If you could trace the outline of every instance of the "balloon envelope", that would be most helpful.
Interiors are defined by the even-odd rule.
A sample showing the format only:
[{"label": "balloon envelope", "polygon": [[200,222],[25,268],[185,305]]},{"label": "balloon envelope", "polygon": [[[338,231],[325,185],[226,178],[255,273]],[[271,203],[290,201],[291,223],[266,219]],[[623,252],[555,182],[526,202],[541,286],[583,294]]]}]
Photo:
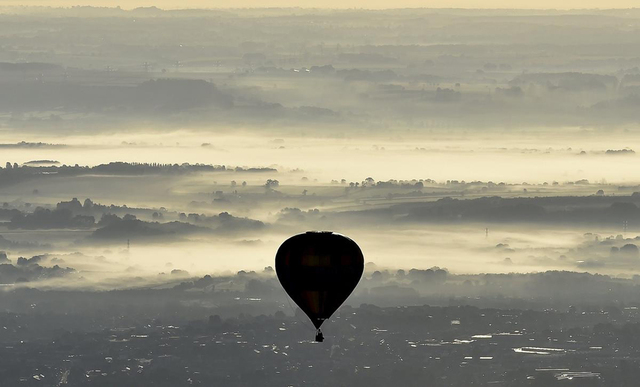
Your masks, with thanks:
[{"label": "balloon envelope", "polygon": [[350,295],[360,280],[364,270],[364,257],[358,245],[352,240],[342,235],[329,232],[309,232],[293,236],[284,242],[280,247],[276,256],[276,272],[279,280],[285,290],[294,301],[307,315],[311,320],[318,330],[323,322],[331,316]]}]

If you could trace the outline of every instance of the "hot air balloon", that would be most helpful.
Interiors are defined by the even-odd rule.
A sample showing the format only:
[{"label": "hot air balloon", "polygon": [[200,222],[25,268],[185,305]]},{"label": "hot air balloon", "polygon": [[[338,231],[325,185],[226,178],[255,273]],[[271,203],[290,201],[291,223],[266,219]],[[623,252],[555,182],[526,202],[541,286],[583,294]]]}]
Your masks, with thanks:
[{"label": "hot air balloon", "polygon": [[352,292],[360,280],[364,270],[364,257],[358,245],[352,240],[340,234],[322,231],[324,232],[309,232],[293,236],[284,242],[277,251],[275,264],[277,276],[284,289],[293,300],[310,319],[316,328],[316,341],[323,342],[323,337],[320,327],[342,304]]}]

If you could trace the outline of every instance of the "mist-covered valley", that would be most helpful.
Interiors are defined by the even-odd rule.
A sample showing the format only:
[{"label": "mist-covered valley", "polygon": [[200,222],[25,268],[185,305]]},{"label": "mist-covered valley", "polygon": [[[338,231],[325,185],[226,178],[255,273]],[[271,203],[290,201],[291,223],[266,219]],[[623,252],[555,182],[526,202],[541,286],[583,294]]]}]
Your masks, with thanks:
[{"label": "mist-covered valley", "polygon": [[[0,385],[391,385],[534,385],[631,386],[637,381],[640,267],[640,174],[636,169],[639,148],[640,14],[637,10],[525,10],[399,9],[395,10],[263,9],[170,10],[79,7],[0,7],[0,359]],[[275,252],[288,237],[311,230],[340,232],[358,243],[366,259],[363,278],[342,307],[323,326],[329,346],[311,341],[315,329],[284,291],[275,272]]]}]

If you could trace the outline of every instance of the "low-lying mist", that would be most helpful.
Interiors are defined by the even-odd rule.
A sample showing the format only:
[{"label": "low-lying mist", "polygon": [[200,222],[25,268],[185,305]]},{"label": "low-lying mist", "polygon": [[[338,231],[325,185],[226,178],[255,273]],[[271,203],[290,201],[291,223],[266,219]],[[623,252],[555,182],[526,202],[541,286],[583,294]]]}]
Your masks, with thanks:
[{"label": "low-lying mist", "polygon": [[[295,181],[304,177],[324,183],[334,180],[358,181],[370,176],[377,180],[400,179],[475,180],[515,183],[547,183],[581,180],[632,183],[639,179],[626,166],[636,157],[634,149],[640,149],[640,137],[634,131],[569,128],[558,130],[540,129],[503,129],[480,133],[460,129],[447,132],[437,131],[427,134],[399,129],[382,133],[359,131],[341,134],[330,131],[323,133],[322,129],[307,131],[302,135],[289,131],[262,133],[253,128],[236,134],[202,131],[150,132],[151,127],[104,135],[48,136],[44,134],[12,134],[2,137],[7,144],[18,144],[3,149],[2,154],[6,160],[20,164],[35,160],[50,160],[69,165],[97,165],[115,161],[157,163],[199,163],[220,165],[276,167],[280,172],[297,171],[288,181]],[[20,141],[42,143],[38,146],[19,146]]]}]

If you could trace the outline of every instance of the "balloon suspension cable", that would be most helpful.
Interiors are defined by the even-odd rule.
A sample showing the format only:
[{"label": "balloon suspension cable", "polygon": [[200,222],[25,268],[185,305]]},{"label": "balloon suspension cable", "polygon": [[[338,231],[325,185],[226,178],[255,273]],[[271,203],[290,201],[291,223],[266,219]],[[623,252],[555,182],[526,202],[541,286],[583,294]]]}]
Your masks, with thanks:
[{"label": "balloon suspension cable", "polygon": [[316,332],[315,342],[322,342],[324,341],[324,337],[322,331],[318,328]]}]

